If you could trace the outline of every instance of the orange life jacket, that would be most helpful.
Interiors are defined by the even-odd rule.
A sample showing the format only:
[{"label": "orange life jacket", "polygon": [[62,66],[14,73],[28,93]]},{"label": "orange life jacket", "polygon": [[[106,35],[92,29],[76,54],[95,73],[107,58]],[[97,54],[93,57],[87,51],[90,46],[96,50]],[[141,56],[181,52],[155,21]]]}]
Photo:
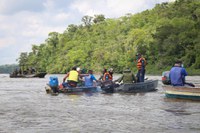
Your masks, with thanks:
[{"label": "orange life jacket", "polygon": [[103,81],[108,80],[112,80],[112,77],[109,72],[106,72],[105,74],[104,72]]},{"label": "orange life jacket", "polygon": [[144,66],[146,66],[146,62],[145,58],[140,57],[142,58],[138,59],[137,64],[138,71],[139,70],[143,69],[142,68],[142,60],[144,60]]}]

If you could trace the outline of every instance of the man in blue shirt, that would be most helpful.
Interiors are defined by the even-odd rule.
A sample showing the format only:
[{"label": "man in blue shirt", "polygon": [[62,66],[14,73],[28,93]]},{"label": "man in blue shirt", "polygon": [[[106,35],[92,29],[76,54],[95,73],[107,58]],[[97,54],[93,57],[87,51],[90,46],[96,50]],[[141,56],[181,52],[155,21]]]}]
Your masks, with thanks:
[{"label": "man in blue shirt", "polygon": [[94,71],[90,70],[88,72],[89,75],[84,77],[85,82],[85,86],[88,87],[94,86],[93,83],[93,81],[97,81],[97,80],[93,74],[93,72]]},{"label": "man in blue shirt", "polygon": [[181,61],[177,61],[173,67],[171,68],[169,76],[171,81],[171,85],[176,86],[184,86],[185,84],[185,76],[187,76],[187,72],[186,71],[184,67],[183,69],[182,65],[181,67],[182,63]]}]

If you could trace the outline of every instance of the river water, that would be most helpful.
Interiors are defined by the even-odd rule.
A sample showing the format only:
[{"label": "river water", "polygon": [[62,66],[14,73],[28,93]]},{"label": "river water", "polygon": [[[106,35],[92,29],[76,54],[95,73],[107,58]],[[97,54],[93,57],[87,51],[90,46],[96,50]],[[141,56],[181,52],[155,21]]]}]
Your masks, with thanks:
[{"label": "river water", "polygon": [[[24,79],[16,78],[9,78],[9,75],[5,74],[0,74],[0,133],[76,133],[150,133],[181,133],[200,133],[200,102],[187,100],[169,99],[165,97],[162,87],[161,81],[159,81],[158,90],[157,92],[134,94],[105,94],[99,93],[75,95],[60,94],[57,96],[53,96],[45,93],[45,86],[48,82],[51,75],[46,75],[43,79],[37,78]],[[200,76],[187,77],[187,81],[200,84]],[[161,79],[160,76],[146,76],[150,79]],[[61,82],[64,75],[57,75]]]}]

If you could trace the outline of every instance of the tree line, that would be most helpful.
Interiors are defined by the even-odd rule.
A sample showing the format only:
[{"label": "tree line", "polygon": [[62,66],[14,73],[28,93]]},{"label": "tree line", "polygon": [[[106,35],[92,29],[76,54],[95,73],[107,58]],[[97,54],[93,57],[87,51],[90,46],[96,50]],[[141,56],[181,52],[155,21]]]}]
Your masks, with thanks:
[{"label": "tree line", "polygon": [[19,69],[19,66],[15,64],[8,64],[4,65],[1,65],[0,68],[0,74],[3,73],[3,74],[6,73],[11,73],[17,69]]},{"label": "tree line", "polygon": [[175,2],[158,4],[151,10],[146,10],[140,13],[134,14],[126,14],[126,15],[116,19],[106,18],[103,14],[91,16],[83,16],[82,20],[82,24],[78,25],[70,24],[63,33],[53,32],[49,33],[47,39],[42,44],[32,44],[32,52],[23,52],[18,59],[19,65],[32,66],[48,73],[64,73],[69,70],[74,66],[79,66],[82,68],[92,69],[99,73],[104,68],[114,68],[114,72],[121,72],[126,68],[130,68],[134,71],[136,71],[136,66],[135,57],[136,53],[141,53],[146,59],[148,63],[147,68],[147,73],[153,74],[157,74],[165,70],[169,70],[176,60],[178,59],[183,61],[185,67],[193,74],[197,73],[200,74],[200,29],[200,0],[176,0]]}]

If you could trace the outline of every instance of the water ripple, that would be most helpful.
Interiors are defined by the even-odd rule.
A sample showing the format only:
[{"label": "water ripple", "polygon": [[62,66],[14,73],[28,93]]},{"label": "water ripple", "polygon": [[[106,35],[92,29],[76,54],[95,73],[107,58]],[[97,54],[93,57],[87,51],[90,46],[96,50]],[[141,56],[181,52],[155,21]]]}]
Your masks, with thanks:
[{"label": "water ripple", "polygon": [[[72,95],[60,94],[57,96],[53,96],[46,94],[44,88],[49,79],[49,75],[43,79],[11,79],[5,75],[0,75],[0,133],[51,133],[60,132],[58,133],[75,132],[88,133],[92,132],[105,133],[111,132],[120,133],[130,133],[134,132],[139,133],[143,132],[152,133],[159,133],[163,132],[167,133],[176,132],[184,132],[191,133],[200,131],[200,109],[199,102],[180,100],[173,100],[165,98],[162,88],[162,83],[159,81],[158,91],[149,93],[127,94],[100,94],[102,93]],[[199,83],[200,76],[196,76],[194,77],[187,77],[189,81]],[[148,76],[149,79],[160,79],[160,76]],[[62,80],[63,75],[58,75],[60,82]]]}]

